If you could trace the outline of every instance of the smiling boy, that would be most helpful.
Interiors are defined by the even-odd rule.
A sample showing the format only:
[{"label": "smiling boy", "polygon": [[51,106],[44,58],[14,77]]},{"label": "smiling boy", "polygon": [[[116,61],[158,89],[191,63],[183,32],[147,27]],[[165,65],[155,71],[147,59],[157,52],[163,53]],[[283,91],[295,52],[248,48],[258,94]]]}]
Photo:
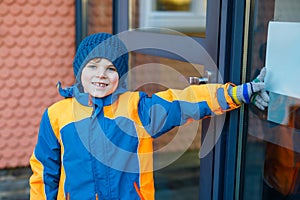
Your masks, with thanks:
[{"label": "smiling boy", "polygon": [[73,64],[76,81],[75,85],[66,89],[59,88],[60,92],[65,98],[46,109],[41,120],[37,143],[30,162],[33,173],[30,179],[30,199],[61,199],[83,200],[87,199],[132,200],[138,199],[147,200],[153,200],[155,196],[153,173],[153,140],[176,126],[180,126],[192,120],[197,120],[238,108],[241,103],[249,103],[253,94],[258,94],[256,100],[262,108],[267,107],[268,99],[264,91],[263,74],[259,77],[259,81],[248,83],[235,87],[228,83],[222,84],[192,85],[182,90],[168,90],[156,93],[149,97],[146,93],[137,91],[126,91],[121,78],[128,72],[128,54],[124,44],[115,36],[105,33],[98,33],[89,36],[82,41],[76,53]]}]

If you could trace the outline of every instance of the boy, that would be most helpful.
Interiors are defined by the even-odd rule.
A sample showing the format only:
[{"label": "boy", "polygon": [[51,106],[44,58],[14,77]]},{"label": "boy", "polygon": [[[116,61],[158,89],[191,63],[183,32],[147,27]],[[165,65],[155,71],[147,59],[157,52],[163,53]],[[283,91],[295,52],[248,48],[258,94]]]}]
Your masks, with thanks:
[{"label": "boy", "polygon": [[37,143],[30,162],[33,173],[30,179],[30,199],[42,199],[122,199],[126,200],[143,199],[154,199],[152,144],[153,140],[174,127],[182,125],[191,120],[197,120],[216,114],[220,114],[239,107],[241,103],[249,103],[252,95],[257,93],[256,104],[263,109],[268,105],[268,95],[263,91],[264,87],[263,79],[265,71],[258,77],[258,81],[235,87],[229,84],[218,84],[196,85],[190,86],[183,90],[168,90],[156,93],[149,97],[144,92],[130,92],[125,90],[121,78],[128,70],[128,54],[125,46],[117,37],[106,33],[98,33],[89,36],[83,40],[78,49],[73,62],[76,84],[70,88],[64,89],[59,86],[59,91],[65,98],[46,109],[41,121]]}]

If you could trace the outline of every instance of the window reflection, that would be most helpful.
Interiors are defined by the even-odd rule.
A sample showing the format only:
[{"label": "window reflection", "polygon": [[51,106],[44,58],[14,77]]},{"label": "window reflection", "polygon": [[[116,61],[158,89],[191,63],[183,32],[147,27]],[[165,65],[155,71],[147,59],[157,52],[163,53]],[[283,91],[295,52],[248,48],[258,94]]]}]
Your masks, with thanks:
[{"label": "window reflection", "polygon": [[[136,29],[141,28],[145,30],[145,28],[160,28],[162,33],[166,33],[167,31],[162,29],[171,29],[189,35],[200,37],[205,37],[206,23],[206,10],[207,0],[141,0],[130,0],[129,13],[130,29]],[[150,32],[150,29],[146,30]]]},{"label": "window reflection", "polygon": [[189,11],[191,8],[191,1],[193,0],[156,0],[156,10],[159,11]]},{"label": "window reflection", "polygon": [[289,123],[288,126],[291,127],[284,130],[277,125],[279,130],[282,130],[278,138],[288,143],[288,148],[284,147],[284,146],[277,143],[270,142],[266,142],[266,153],[264,171],[264,184],[263,199],[274,199],[276,193],[277,199],[285,199],[289,196],[298,197],[299,200],[300,194],[300,178],[299,174],[300,168],[300,154],[293,148],[298,145],[295,139],[294,134],[295,134],[294,129],[300,129],[299,123],[300,115],[300,106],[292,106],[290,109]]}]

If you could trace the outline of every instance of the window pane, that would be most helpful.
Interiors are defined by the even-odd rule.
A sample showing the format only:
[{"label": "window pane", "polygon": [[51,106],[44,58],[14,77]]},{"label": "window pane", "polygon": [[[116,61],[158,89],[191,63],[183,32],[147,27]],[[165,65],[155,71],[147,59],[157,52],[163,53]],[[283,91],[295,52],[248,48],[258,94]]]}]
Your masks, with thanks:
[{"label": "window pane", "polygon": [[[295,98],[270,92],[271,101],[276,102],[276,105],[268,108],[268,111],[261,111],[251,104],[248,114],[248,125],[247,134],[243,190],[243,199],[260,199],[267,200],[300,199],[300,124],[300,99]],[[248,47],[248,66],[251,66],[251,77],[254,78],[265,64],[268,30],[268,25],[270,21],[296,22],[300,22],[300,13],[299,15],[300,4],[300,0],[258,0],[252,5],[251,9],[252,17],[250,21]],[[283,121],[274,122],[270,120],[271,110],[274,110],[280,114],[277,118],[284,116]]]}]

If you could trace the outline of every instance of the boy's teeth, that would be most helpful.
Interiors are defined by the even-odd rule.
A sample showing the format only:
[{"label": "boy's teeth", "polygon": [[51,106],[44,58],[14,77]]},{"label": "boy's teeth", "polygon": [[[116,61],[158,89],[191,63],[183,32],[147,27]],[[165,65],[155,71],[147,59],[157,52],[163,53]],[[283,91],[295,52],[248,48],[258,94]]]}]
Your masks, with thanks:
[{"label": "boy's teeth", "polygon": [[92,83],[95,85],[99,87],[105,87],[107,85],[104,83]]}]

